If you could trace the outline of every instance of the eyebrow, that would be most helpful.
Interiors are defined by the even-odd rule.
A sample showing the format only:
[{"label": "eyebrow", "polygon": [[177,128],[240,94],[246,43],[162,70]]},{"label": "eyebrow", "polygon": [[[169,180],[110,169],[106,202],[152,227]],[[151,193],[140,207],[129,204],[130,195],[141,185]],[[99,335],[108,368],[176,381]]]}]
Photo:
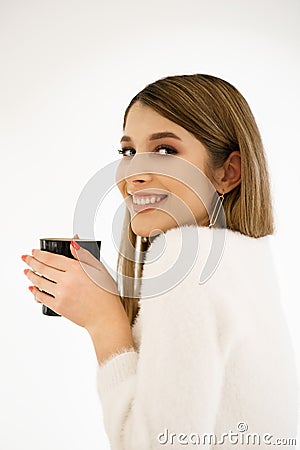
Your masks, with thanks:
[{"label": "eyebrow", "polygon": [[[151,135],[150,135],[149,139],[150,141],[165,138],[173,138],[181,141],[181,138],[180,138],[175,134],[171,132],[166,131],[164,132],[155,133]],[[127,142],[131,141],[131,139],[130,137],[125,135],[125,136],[122,137],[120,142]]]}]

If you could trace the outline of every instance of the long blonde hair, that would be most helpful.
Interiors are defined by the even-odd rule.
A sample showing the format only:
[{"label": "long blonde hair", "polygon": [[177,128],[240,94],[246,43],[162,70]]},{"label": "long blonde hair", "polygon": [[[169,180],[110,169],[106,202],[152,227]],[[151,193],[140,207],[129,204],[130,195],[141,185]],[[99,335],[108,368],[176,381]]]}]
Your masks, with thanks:
[{"label": "long blonde hair", "polygon": [[[128,113],[132,105],[138,101],[152,109],[164,117],[184,128],[192,134],[205,146],[208,153],[208,162],[206,167],[209,178],[213,179],[213,173],[216,168],[222,167],[232,151],[239,151],[241,156],[241,183],[226,195],[223,203],[227,228],[255,238],[273,234],[274,228],[268,169],[264,149],[258,128],[249,106],[244,98],[234,86],[219,78],[210,75],[197,74],[166,77],[148,85],[132,99],[125,112],[123,128],[125,126]],[[117,271],[119,275],[118,284],[122,302],[132,325],[139,309],[138,300],[143,261],[136,261],[135,250],[142,252],[147,250],[148,243],[143,243],[133,232],[130,225],[130,216],[127,210],[124,222],[123,231],[117,266]]]}]

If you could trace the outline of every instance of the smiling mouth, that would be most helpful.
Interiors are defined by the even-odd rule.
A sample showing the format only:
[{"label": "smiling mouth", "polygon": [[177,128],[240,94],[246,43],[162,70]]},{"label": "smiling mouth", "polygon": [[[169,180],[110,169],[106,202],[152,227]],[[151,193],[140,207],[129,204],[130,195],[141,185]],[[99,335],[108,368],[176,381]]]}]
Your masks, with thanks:
[{"label": "smiling mouth", "polygon": [[133,206],[133,210],[136,212],[146,211],[155,209],[159,206],[167,199],[168,195],[155,195],[151,194],[153,195],[142,195],[136,196],[132,195],[131,197],[131,201]]}]

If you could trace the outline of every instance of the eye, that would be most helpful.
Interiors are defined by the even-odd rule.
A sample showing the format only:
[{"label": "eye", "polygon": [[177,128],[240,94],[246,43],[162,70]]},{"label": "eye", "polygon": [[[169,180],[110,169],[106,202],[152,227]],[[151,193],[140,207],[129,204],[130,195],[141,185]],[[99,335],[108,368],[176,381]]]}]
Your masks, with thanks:
[{"label": "eye", "polygon": [[125,147],[121,149],[118,149],[118,153],[122,155],[128,157],[129,155],[129,157],[134,155],[135,154],[135,150],[131,148],[127,147]]},{"label": "eye", "polygon": [[[154,150],[154,153],[157,153],[163,155],[167,155],[175,154],[179,153],[173,148],[168,146],[162,145],[161,145]],[[125,157],[131,157],[135,155],[136,151],[132,148],[128,147],[123,147],[125,148],[118,149],[118,153]]]},{"label": "eye", "polygon": [[166,155],[175,154],[179,153],[173,148],[168,146],[162,145],[158,147],[157,146],[156,150],[159,154]]}]

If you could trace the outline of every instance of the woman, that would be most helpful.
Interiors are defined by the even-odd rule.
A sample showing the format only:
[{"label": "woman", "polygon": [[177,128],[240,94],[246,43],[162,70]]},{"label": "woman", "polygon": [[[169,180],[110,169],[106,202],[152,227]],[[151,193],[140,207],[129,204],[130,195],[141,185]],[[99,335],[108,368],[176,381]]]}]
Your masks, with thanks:
[{"label": "woman", "polygon": [[[127,209],[118,265],[120,278],[116,289],[104,266],[74,242],[71,249],[76,260],[36,250],[22,258],[31,267],[25,273],[34,286],[30,287],[35,299],[76,323],[86,328],[92,339],[99,363],[98,385],[107,433],[113,449],[140,450],[165,448],[213,448],[260,444],[260,448],[267,448],[281,438],[295,438],[297,417],[297,386],[293,352],[280,303],[268,236],[273,233],[273,220],[267,168],[262,142],[254,119],[246,101],[232,85],[216,77],[205,75],[170,76],[151,84],[134,97],[125,113],[120,165],[117,177],[118,186],[126,202]],[[87,275],[87,269],[94,270],[94,280]]]}]

